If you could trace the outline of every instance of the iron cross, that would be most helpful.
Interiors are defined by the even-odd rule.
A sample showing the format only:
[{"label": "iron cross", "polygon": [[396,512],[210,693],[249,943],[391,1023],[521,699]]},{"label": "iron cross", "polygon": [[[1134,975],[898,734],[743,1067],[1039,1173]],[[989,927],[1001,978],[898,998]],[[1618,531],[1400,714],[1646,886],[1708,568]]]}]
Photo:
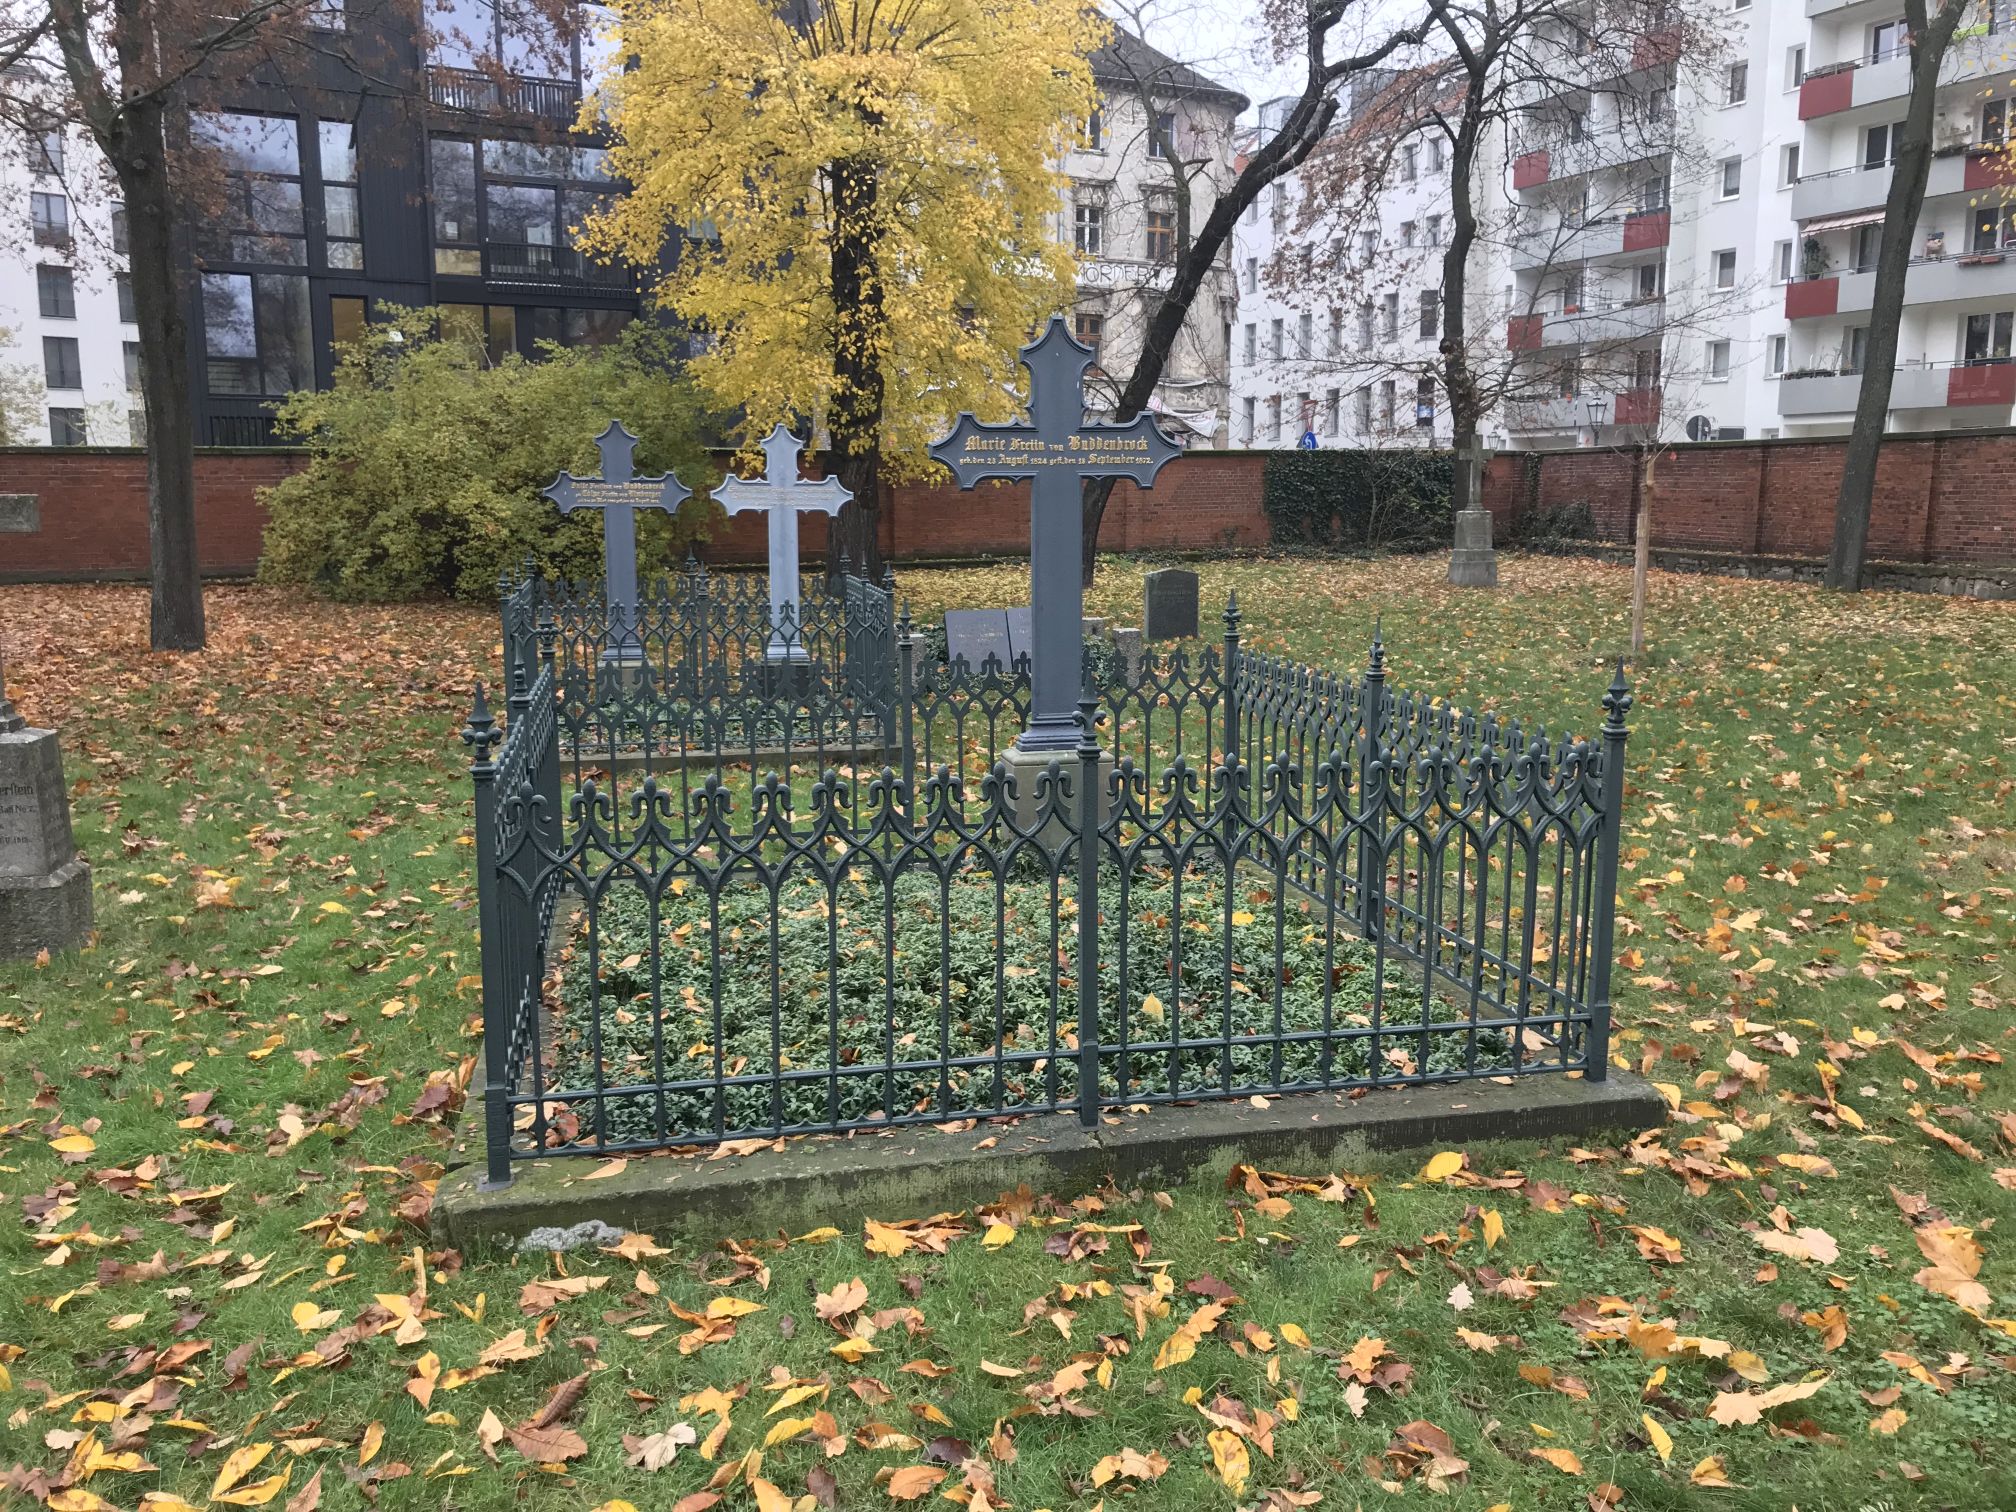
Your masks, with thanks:
[{"label": "iron cross", "polygon": [[985,479],[1031,479],[1031,534],[1032,678],[1029,722],[1016,741],[1021,750],[1063,752],[1076,748],[1083,651],[1083,593],[1080,564],[1083,480],[1093,477],[1121,477],[1148,488],[1162,466],[1181,453],[1145,413],[1122,425],[1084,423],[1083,378],[1095,354],[1071,336],[1062,317],[1054,315],[1042,337],[1022,349],[1021,360],[1030,373],[1029,423],[988,424],[963,413],[949,436],[930,447],[932,456],[949,467],[964,490]]},{"label": "iron cross", "polygon": [[803,446],[780,422],[761,444],[766,460],[764,476],[750,480],[730,475],[712,493],[730,515],[751,510],[768,514],[768,567],[771,631],[766,650],[767,661],[807,661],[801,617],[798,513],[805,510],[834,516],[853,495],[834,478],[810,480],[799,477],[798,459]]},{"label": "iron cross", "polygon": [[595,440],[602,462],[602,476],[581,479],[564,470],[552,485],[541,491],[566,515],[580,509],[601,510],[605,561],[605,601],[613,641],[620,646],[634,639],[637,595],[635,516],[638,510],[656,508],[672,514],[692,491],[669,474],[639,479],[633,472],[633,454],[639,439],[614,419]]}]

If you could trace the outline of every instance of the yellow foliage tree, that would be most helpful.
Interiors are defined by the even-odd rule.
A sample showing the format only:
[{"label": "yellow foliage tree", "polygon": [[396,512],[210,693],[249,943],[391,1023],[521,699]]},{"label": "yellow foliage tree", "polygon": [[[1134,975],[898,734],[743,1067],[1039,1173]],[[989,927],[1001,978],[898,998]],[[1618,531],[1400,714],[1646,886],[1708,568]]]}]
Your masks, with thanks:
[{"label": "yellow foliage tree", "polygon": [[613,47],[633,63],[606,87],[602,104],[615,138],[610,168],[635,187],[583,229],[587,246],[655,269],[654,300],[710,340],[691,375],[721,408],[741,410],[744,444],[807,415],[828,431],[840,474],[857,499],[834,525],[832,546],[863,568],[878,564],[876,483],[923,472],[929,440],[961,409],[1000,419],[1014,407],[1017,349],[1040,319],[1069,303],[1073,254],[1055,233],[1066,139],[1096,102],[1087,56],[1106,39],[1106,23],[1077,0],[724,0],[616,0]]}]

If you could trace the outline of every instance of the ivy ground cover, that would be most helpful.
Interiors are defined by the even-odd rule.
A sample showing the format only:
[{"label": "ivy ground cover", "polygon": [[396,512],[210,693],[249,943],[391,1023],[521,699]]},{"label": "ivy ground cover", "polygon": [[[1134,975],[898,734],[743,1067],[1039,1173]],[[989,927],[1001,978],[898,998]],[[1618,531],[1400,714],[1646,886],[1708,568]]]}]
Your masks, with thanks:
[{"label": "ivy ground cover", "polygon": [[[63,729],[80,840],[96,867],[99,943],[80,955],[0,966],[0,1497],[27,1508],[706,1508],[1144,1508],[1903,1509],[2016,1505],[2006,1446],[2016,1434],[2015,1082],[2007,1065],[2016,1008],[2016,615],[2009,607],[1660,576],[1632,724],[1616,1055],[1667,1089],[1670,1122],[1630,1144],[1473,1147],[1342,1171],[1261,1172],[1062,1205],[1027,1192],[969,1214],[889,1213],[870,1227],[685,1247],[638,1235],[564,1256],[443,1253],[426,1236],[431,1184],[451,1152],[477,1039],[467,789],[455,740],[472,675],[497,664],[494,621],[461,608],[331,609],[263,590],[213,589],[214,648],[198,658],[147,654],[143,589],[0,588],[9,679],[29,716]],[[1395,682],[1586,730],[1625,626],[1627,575],[1598,565],[1508,558],[1499,594],[1455,595],[1434,558],[1413,562],[1253,561],[1205,566],[1207,602],[1235,585],[1255,644],[1349,669],[1382,610]],[[905,574],[914,611],[1019,602],[1018,571]],[[1107,562],[1090,611],[1133,622],[1139,564]],[[936,1133],[984,1156],[988,1126]]]}]

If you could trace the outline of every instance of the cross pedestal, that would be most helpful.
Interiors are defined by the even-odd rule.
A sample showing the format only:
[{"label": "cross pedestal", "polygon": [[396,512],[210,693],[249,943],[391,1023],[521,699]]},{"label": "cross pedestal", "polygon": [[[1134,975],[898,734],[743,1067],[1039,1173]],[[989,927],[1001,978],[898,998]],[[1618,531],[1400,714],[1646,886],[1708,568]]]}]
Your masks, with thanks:
[{"label": "cross pedestal", "polygon": [[601,477],[580,478],[565,470],[542,493],[566,515],[580,509],[601,510],[605,561],[605,605],[609,641],[600,658],[606,664],[632,668],[643,661],[643,647],[637,619],[637,585],[635,519],[638,510],[657,509],[673,514],[692,492],[670,474],[639,478],[633,474],[633,457],[638,438],[613,419],[595,441],[603,464]]},{"label": "cross pedestal", "polygon": [[1454,542],[1447,580],[1454,586],[1495,588],[1498,582],[1491,516],[1483,507],[1481,496],[1484,464],[1492,453],[1473,437],[1456,453],[1456,465],[1464,470],[1469,485],[1466,494],[1470,507],[1454,516]]},{"label": "cross pedestal", "polygon": [[730,475],[712,494],[730,515],[751,511],[767,515],[770,628],[765,650],[765,664],[773,689],[790,680],[786,669],[810,665],[805,643],[800,582],[798,514],[803,510],[834,516],[853,495],[834,478],[811,480],[799,477],[800,442],[780,422],[761,445],[766,458],[764,475],[750,480]]}]

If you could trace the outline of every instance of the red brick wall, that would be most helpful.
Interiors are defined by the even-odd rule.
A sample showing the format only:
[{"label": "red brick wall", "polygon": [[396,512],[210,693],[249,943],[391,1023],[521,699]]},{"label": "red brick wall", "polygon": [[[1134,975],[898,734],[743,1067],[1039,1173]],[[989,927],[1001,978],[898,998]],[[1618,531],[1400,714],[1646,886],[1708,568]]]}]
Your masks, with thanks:
[{"label": "red brick wall", "polygon": [[[0,581],[39,581],[147,576],[150,550],[145,455],[135,448],[0,448],[0,492],[38,495],[39,529],[31,533],[0,532]],[[195,466],[198,507],[198,550],[202,571],[211,576],[249,576],[257,567],[264,521],[256,490],[273,484],[302,466],[300,453],[281,451],[198,451]]]},{"label": "red brick wall", "polygon": [[[1753,556],[1824,558],[1829,552],[1845,443],[1831,439],[1687,444],[1670,448],[1656,468],[1652,537],[1654,547]],[[1871,559],[1925,564],[2016,564],[2016,431],[1996,430],[1894,436],[1885,441],[1878,468],[1870,538]],[[1512,534],[1527,511],[1586,501],[1606,542],[1633,540],[1640,461],[1637,455],[1586,449],[1497,455],[1486,472],[1485,495],[1501,540]]]}]

